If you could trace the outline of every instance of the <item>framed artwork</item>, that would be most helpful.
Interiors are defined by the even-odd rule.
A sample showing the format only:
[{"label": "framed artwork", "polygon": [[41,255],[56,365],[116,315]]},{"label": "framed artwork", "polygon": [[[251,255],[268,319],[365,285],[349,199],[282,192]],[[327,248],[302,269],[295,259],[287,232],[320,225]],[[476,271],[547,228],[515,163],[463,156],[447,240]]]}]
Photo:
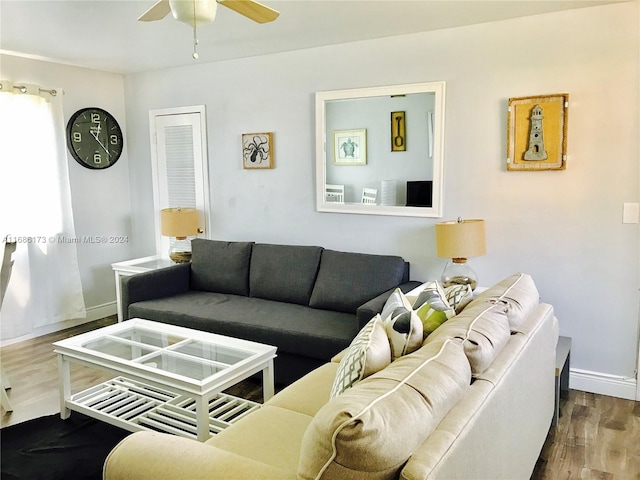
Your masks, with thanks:
[{"label": "framed artwork", "polygon": [[567,150],[568,94],[555,94],[538,96],[509,98],[507,142],[507,169],[511,171],[517,171],[565,170],[566,166]]},{"label": "framed artwork", "polygon": [[265,133],[252,133],[242,134],[242,143],[243,165],[243,169],[274,169],[273,135],[272,131]]},{"label": "framed artwork", "polygon": [[334,162],[335,165],[366,165],[366,129],[357,129],[355,130],[342,130],[333,132]]},{"label": "framed artwork", "polygon": [[405,122],[406,120],[404,111],[391,112],[391,152],[400,151],[406,151],[406,129]]}]

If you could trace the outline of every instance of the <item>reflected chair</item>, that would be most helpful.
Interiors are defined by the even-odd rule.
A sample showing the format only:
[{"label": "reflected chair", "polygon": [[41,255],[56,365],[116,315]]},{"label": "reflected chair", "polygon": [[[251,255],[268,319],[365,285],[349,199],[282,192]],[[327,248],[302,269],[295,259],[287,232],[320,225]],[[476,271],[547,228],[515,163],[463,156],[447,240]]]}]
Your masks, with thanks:
[{"label": "reflected chair", "polygon": [[344,185],[337,185],[325,184],[325,202],[330,203],[344,203]]},{"label": "reflected chair", "polygon": [[377,199],[377,189],[367,188],[363,188],[361,204],[373,205],[376,205]]},{"label": "reflected chair", "polygon": [[[8,242],[4,244],[2,262],[0,266],[0,310],[2,305],[9,281],[13,264],[12,255],[16,248],[16,242]],[[0,376],[1,383],[0,394],[1,406],[8,412],[13,411],[13,408],[5,390],[12,388],[11,385],[0,364]]]}]

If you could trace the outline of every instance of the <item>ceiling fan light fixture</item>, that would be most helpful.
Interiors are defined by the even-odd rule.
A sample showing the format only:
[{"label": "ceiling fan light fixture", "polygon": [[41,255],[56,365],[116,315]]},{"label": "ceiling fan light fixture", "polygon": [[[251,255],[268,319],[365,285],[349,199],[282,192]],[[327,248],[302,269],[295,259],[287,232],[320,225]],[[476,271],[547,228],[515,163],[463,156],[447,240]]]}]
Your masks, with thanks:
[{"label": "ceiling fan light fixture", "polygon": [[171,11],[174,18],[193,27],[202,24],[213,22],[215,18],[217,9],[217,2],[214,0],[169,0]]},{"label": "ceiling fan light fixture", "polygon": [[213,22],[216,16],[218,2],[230,9],[258,23],[267,23],[273,21],[279,16],[279,12],[254,0],[159,0],[139,17],[137,21],[149,22],[161,20],[171,12],[174,19],[193,27],[193,58],[198,59],[197,47],[198,43],[197,34],[197,25]]}]

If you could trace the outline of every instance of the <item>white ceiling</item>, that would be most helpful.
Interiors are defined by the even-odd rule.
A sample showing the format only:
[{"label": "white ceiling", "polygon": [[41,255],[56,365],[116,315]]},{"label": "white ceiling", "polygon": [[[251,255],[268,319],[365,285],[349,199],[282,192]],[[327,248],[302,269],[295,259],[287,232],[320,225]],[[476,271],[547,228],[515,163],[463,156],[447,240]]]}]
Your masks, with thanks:
[{"label": "white ceiling", "polygon": [[220,5],[214,23],[198,27],[198,60],[192,59],[193,32],[190,27],[173,19],[170,15],[161,21],[145,23],[136,19],[154,4],[155,0],[0,0],[0,53],[14,53],[63,63],[125,74],[228,59],[245,57],[473,24],[621,1],[575,0],[446,0],[442,1],[420,0],[405,1],[397,0],[261,0],[267,5],[279,11],[281,16],[273,23],[257,24]]}]

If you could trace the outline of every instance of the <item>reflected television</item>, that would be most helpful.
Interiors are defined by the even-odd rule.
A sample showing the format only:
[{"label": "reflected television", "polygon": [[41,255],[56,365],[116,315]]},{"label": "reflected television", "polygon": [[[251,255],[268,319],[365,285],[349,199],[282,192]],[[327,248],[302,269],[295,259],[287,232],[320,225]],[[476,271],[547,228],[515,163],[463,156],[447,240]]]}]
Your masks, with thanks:
[{"label": "reflected television", "polygon": [[433,181],[407,181],[407,197],[406,206],[421,207],[432,207],[433,202],[432,199]]}]

